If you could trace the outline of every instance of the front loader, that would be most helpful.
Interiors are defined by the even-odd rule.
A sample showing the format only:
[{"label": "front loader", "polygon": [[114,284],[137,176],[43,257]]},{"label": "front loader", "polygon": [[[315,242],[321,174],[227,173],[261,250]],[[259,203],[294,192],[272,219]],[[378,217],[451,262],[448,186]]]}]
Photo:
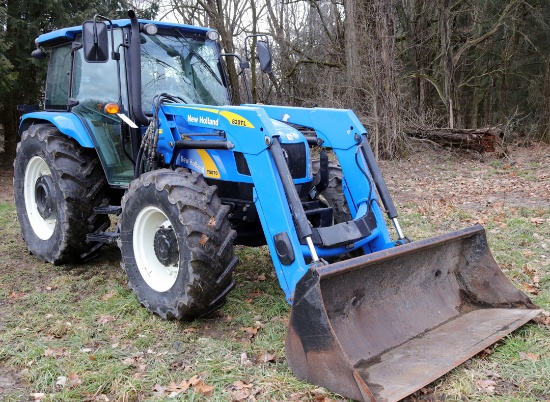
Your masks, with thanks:
[{"label": "front loader", "polygon": [[[286,357],[295,376],[350,398],[367,401],[396,401],[419,389],[536,316],[540,310],[508,281],[491,256],[483,228],[478,226],[411,243],[400,228],[396,210],[369,145],[367,130],[350,110],[275,106],[248,104],[232,107],[224,59],[238,55],[222,55],[216,30],[179,24],[139,20],[131,10],[128,19],[112,21],[99,15],[81,25],[39,36],[34,57],[50,57],[43,111],[23,115],[14,173],[15,202],[22,233],[30,253],[53,264],[87,261],[106,243],[118,243],[129,283],[141,304],[164,319],[193,320],[221,307],[234,284],[232,274],[237,262],[232,245],[268,245],[279,284],[292,308],[286,343]],[[263,71],[271,71],[268,39],[260,38],[258,53]],[[243,77],[248,63],[239,59]],[[114,230],[109,215],[117,217]]]}]

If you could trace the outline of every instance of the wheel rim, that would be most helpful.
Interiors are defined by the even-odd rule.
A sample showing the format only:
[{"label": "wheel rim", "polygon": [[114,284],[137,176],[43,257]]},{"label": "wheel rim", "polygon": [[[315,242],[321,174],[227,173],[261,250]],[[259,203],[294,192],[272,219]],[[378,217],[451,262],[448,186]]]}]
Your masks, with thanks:
[{"label": "wheel rim", "polygon": [[154,245],[156,231],[162,228],[170,228],[171,224],[167,216],[159,209],[153,206],[149,206],[140,211],[135,222],[133,234],[133,246],[136,263],[142,277],[149,287],[158,292],[164,292],[170,289],[176,281],[179,268],[179,262],[168,266],[164,265],[158,258],[156,254]]},{"label": "wheel rim", "polygon": [[[41,216],[40,211],[43,206],[43,185],[37,186],[41,178],[48,176],[51,178],[51,171],[44,159],[38,156],[34,156],[27,165],[25,173],[24,186],[24,193],[25,205],[28,219],[35,234],[42,240],[48,240],[53,235],[57,221],[57,214],[53,213],[46,217]],[[55,204],[55,195],[50,192],[49,197],[52,197]],[[40,206],[37,202],[37,195],[40,200]],[[37,194],[37,187],[39,190]]]}]

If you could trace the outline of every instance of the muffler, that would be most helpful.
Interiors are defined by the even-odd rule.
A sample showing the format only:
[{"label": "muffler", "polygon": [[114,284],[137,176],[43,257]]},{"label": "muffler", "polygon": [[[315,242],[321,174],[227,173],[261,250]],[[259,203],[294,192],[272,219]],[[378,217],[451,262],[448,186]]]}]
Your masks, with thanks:
[{"label": "muffler", "polygon": [[515,288],[498,267],[488,247],[484,229],[478,225],[469,228],[317,268],[313,268],[297,283],[286,341],[286,354],[291,370],[297,378],[322,386],[345,397],[363,401],[397,401],[428,384],[535,317],[540,311],[525,294]]}]

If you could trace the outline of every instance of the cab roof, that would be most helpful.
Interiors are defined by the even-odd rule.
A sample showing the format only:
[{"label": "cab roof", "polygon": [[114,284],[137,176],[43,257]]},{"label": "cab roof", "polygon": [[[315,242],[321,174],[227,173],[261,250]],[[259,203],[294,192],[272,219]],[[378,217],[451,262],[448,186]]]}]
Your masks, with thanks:
[{"label": "cab roof", "polygon": [[[37,43],[42,46],[55,45],[74,40],[76,36],[82,32],[82,26],[73,26],[75,27],[64,28],[40,35],[37,39]],[[212,29],[197,26],[159,21],[145,20],[140,20],[137,21],[141,24],[154,24],[163,29],[168,29],[179,28],[184,32],[204,34]],[[131,23],[129,19],[120,19],[118,20],[113,20],[112,23],[114,27],[129,27]]]}]

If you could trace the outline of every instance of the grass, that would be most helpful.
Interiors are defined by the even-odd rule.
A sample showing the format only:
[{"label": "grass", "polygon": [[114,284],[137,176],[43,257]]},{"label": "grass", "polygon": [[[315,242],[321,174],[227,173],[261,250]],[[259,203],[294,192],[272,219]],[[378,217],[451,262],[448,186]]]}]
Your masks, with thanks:
[{"label": "grass", "polygon": [[[274,275],[269,254],[266,248],[235,247],[240,263],[235,274],[237,285],[223,308],[212,316],[189,323],[163,321],[142,308],[126,284],[125,274],[120,267],[120,256],[117,247],[105,247],[97,259],[87,264],[56,267],[42,263],[27,253],[19,231],[13,202],[0,203],[0,380],[0,399],[7,401],[32,400],[31,394],[42,393],[47,401],[158,401],[167,399],[168,393],[161,390],[199,375],[206,384],[214,387],[209,397],[192,388],[172,399],[190,401],[222,401],[237,400],[249,390],[256,400],[303,400],[318,401],[339,400],[338,396],[296,379],[290,371],[284,355],[284,340],[290,309]],[[492,251],[502,269],[518,288],[529,292],[534,302],[546,311],[550,309],[550,209],[497,205],[480,211],[441,201],[435,197],[425,202],[407,202],[400,204],[401,224],[409,236],[419,239],[467,226],[478,219],[483,221]],[[415,394],[409,400],[444,400],[535,401],[550,400],[550,329],[543,322],[528,324]],[[480,176],[500,178],[503,164],[492,160]],[[452,160],[446,160],[441,179],[456,182],[457,171],[452,168]],[[523,180],[531,180],[530,175],[520,175]],[[242,388],[242,384],[251,384],[251,388]]]}]

